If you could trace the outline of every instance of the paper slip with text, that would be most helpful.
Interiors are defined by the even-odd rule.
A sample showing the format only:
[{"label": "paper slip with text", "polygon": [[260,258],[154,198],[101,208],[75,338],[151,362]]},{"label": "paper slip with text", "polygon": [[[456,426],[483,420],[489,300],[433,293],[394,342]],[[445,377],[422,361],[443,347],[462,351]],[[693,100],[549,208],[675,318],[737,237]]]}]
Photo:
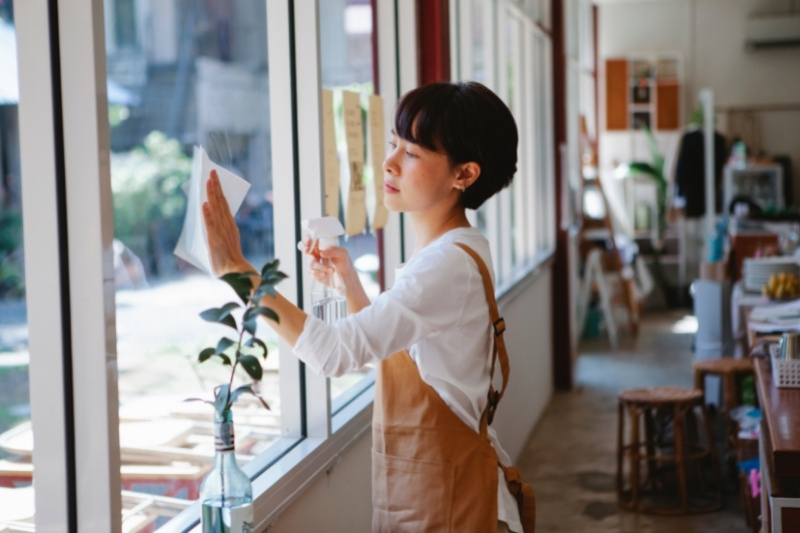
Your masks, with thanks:
[{"label": "paper slip with text", "polygon": [[212,162],[203,148],[195,145],[191,176],[186,188],[187,196],[187,208],[183,228],[174,252],[178,256],[205,272],[213,275],[210,260],[206,236],[206,231],[201,207],[206,200],[206,185],[211,169],[217,170],[223,192],[231,212],[235,214],[241,205],[250,187],[249,183],[226,169]]}]

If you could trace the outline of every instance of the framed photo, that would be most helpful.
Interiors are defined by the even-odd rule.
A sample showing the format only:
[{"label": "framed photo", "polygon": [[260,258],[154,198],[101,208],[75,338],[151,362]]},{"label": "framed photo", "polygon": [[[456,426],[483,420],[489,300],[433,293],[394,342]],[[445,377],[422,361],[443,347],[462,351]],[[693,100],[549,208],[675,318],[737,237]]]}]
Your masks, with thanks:
[{"label": "framed photo", "polygon": [[647,111],[638,111],[633,113],[632,121],[633,127],[636,130],[642,129],[645,127],[652,130],[651,117],[651,113]]},{"label": "framed photo", "polygon": [[632,103],[637,104],[649,104],[651,100],[651,91],[649,85],[642,85],[636,84],[632,89]]}]

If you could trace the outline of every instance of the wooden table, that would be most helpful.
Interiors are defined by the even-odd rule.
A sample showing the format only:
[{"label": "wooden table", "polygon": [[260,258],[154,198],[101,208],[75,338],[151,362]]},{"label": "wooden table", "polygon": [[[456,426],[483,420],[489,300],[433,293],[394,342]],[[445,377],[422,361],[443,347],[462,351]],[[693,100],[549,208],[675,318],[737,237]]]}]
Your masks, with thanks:
[{"label": "wooden table", "polygon": [[762,483],[762,531],[766,533],[800,533],[800,388],[775,388],[768,360],[755,359],[756,385],[763,417],[761,426],[760,449]]}]

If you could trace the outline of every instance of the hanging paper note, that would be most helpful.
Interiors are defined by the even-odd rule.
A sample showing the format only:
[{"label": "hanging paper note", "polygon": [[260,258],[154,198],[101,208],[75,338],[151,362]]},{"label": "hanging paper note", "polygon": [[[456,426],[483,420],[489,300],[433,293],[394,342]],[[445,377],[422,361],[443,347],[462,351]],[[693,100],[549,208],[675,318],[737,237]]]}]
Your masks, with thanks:
[{"label": "hanging paper note", "polygon": [[348,177],[345,224],[347,235],[355,235],[365,231],[367,215],[365,200],[365,189],[362,178],[365,159],[364,146],[363,123],[362,119],[359,94],[351,91],[342,91],[343,105],[343,114],[347,147],[348,163]]},{"label": "hanging paper note", "polygon": [[322,96],[323,164],[324,184],[324,214],[335,218],[339,217],[339,185],[340,175],[334,125],[333,92],[323,88]]},{"label": "hanging paper note", "polygon": [[374,206],[372,210],[371,225],[374,230],[379,229],[385,226],[388,218],[388,212],[383,202],[384,198],[384,181],[382,164],[385,157],[386,136],[383,109],[383,99],[377,95],[370,95],[369,100],[369,109],[368,114],[370,138],[370,151],[373,174],[372,186],[374,190]]}]

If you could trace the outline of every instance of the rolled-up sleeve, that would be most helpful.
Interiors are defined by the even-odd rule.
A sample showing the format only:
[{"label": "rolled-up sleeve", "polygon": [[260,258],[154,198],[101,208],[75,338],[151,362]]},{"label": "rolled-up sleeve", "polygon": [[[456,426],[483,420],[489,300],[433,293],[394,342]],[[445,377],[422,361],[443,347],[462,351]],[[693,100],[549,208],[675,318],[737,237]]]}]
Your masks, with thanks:
[{"label": "rolled-up sleeve", "polygon": [[312,316],[308,317],[293,350],[294,354],[308,365],[315,373],[335,377],[379,361],[414,344],[418,340],[457,323],[465,303],[471,274],[468,255],[453,245],[445,249],[437,249],[433,253],[423,254],[408,264],[392,289],[383,293],[368,307],[333,324],[327,324]]}]

